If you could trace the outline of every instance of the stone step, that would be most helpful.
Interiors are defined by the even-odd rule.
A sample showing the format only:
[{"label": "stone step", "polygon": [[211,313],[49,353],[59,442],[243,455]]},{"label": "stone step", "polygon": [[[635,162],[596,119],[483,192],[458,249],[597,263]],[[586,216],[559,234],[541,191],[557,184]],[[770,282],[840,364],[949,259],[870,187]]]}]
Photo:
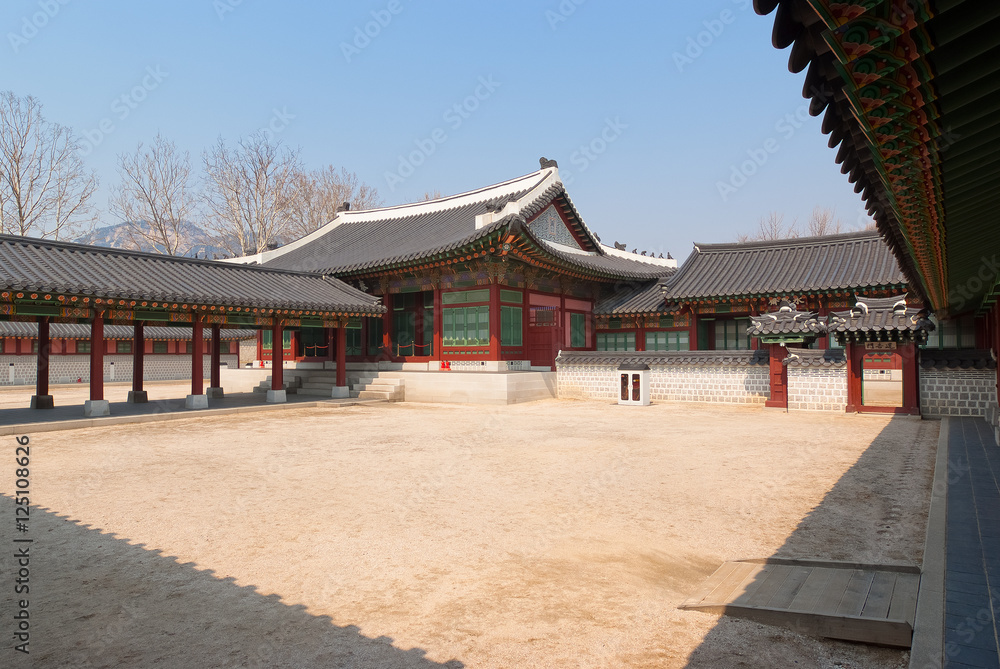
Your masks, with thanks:
[{"label": "stone step", "polygon": [[309,380],[311,381],[304,382],[301,386],[302,389],[330,389],[336,385],[335,380],[327,382],[325,381],[319,381]]},{"label": "stone step", "polygon": [[358,395],[359,399],[380,399],[390,401],[400,401],[402,398],[400,393],[393,391],[369,390],[363,390]]},{"label": "stone step", "polygon": [[325,398],[330,398],[332,394],[332,388],[301,388],[297,390],[297,394],[301,395],[327,397]]}]

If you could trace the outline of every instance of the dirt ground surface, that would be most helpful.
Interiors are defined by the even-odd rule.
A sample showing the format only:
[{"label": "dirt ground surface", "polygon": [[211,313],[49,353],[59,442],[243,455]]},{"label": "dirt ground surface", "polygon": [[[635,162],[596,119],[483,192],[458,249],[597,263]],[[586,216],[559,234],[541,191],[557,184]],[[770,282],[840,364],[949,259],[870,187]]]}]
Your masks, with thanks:
[{"label": "dirt ground surface", "polygon": [[[505,407],[387,404],[333,410],[306,409],[37,434],[30,440],[30,531],[14,533],[15,440],[7,436],[0,476],[0,574],[13,582],[13,539],[30,537],[30,656],[2,647],[3,667],[372,667],[608,667],[906,667],[906,652],[810,638],[788,630],[676,608],[726,559],[776,556],[920,563],[939,423],[908,418],[775,412],[754,408],[667,404],[638,409],[597,402],[553,400]],[[0,583],[3,638],[12,639],[13,586]]]}]

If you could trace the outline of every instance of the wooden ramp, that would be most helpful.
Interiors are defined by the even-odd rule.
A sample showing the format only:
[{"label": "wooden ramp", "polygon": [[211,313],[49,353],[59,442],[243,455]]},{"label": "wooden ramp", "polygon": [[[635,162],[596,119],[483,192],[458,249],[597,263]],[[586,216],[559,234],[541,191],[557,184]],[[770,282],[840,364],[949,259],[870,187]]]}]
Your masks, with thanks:
[{"label": "wooden ramp", "polygon": [[817,636],[907,648],[911,646],[912,633],[920,575],[919,568],[909,565],[868,565],[851,563],[770,558],[765,560],[751,560],[727,562],[708,578],[700,590],[679,608],[704,611],[744,618]]}]

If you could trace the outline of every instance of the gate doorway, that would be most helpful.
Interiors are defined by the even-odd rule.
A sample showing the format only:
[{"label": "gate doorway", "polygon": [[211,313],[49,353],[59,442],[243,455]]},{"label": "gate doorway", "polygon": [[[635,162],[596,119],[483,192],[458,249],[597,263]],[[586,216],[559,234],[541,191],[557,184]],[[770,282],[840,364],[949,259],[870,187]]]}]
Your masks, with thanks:
[{"label": "gate doorway", "polygon": [[903,373],[902,356],[896,351],[865,351],[862,360],[862,406],[900,408],[904,406],[903,391]]},{"label": "gate doorway", "polygon": [[532,366],[553,367],[560,339],[559,334],[560,330],[559,325],[560,320],[558,307],[552,306],[530,306],[528,332],[528,352],[530,360]]}]

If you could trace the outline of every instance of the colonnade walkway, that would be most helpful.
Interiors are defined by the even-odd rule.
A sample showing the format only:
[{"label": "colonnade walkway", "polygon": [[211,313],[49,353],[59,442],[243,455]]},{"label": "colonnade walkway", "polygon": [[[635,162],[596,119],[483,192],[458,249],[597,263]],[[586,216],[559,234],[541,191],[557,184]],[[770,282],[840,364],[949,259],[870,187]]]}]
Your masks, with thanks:
[{"label": "colonnade walkway", "polygon": [[29,435],[36,432],[141,423],[184,418],[312,407],[343,407],[382,401],[352,398],[338,399],[320,399],[315,396],[288,394],[286,403],[268,404],[260,392],[228,393],[223,398],[210,398],[208,408],[188,409],[185,405],[185,394],[190,388],[190,383],[183,381],[166,381],[162,382],[145,382],[150,400],[146,403],[130,403],[125,400],[132,386],[130,382],[105,384],[111,410],[109,416],[93,417],[80,417],[80,407],[89,390],[87,385],[54,386],[55,407],[44,411],[27,408],[27,401],[33,389],[29,387],[9,387],[0,389],[0,435]]}]

